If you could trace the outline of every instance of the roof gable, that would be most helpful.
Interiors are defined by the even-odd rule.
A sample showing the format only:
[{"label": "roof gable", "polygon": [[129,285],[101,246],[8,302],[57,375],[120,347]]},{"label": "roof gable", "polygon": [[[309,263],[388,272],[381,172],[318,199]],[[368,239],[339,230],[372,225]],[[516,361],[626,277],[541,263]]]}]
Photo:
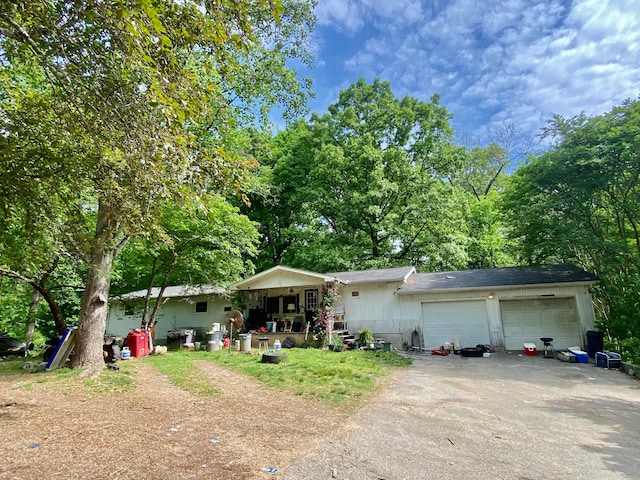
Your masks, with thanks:
[{"label": "roof gable", "polygon": [[599,281],[596,276],[571,264],[565,264],[516,267],[428,273],[419,273],[413,276],[409,282],[401,286],[398,290],[397,294],[410,294],[446,290],[458,290],[488,288],[505,288],[529,285],[571,284],[591,284]]}]

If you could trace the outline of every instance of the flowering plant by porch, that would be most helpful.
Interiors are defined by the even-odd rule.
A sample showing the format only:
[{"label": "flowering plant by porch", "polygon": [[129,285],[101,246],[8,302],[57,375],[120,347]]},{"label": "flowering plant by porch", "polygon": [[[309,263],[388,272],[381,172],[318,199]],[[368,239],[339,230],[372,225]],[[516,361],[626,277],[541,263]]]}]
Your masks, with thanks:
[{"label": "flowering plant by porch", "polygon": [[329,336],[328,335],[330,323],[333,313],[333,307],[335,303],[340,297],[337,285],[333,284],[331,285],[325,285],[323,288],[323,295],[318,318],[315,319],[314,332],[316,334],[316,338],[321,341],[322,346],[326,346],[328,341]]}]

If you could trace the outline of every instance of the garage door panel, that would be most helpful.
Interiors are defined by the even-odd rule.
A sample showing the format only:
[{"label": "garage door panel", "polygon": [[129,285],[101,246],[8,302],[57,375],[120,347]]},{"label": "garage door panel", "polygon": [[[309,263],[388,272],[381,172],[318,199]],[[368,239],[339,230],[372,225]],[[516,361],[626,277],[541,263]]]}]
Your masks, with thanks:
[{"label": "garage door panel", "polygon": [[436,348],[454,338],[458,338],[463,347],[490,343],[485,302],[481,301],[466,301],[462,302],[438,302],[422,303],[424,345],[429,348]]},{"label": "garage door panel", "polygon": [[552,337],[554,348],[561,349],[581,344],[580,340],[577,316],[574,300],[570,298],[556,299],[510,300],[500,302],[501,313],[505,340],[505,349],[510,350],[522,350],[522,343],[534,342],[541,350],[542,346],[541,337]]}]

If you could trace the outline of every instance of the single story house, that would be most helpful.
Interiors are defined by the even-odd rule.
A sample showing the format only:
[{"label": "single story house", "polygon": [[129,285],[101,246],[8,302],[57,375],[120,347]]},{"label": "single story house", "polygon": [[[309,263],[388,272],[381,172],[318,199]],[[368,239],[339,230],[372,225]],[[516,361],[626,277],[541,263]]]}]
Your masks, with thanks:
[{"label": "single story house", "polygon": [[[246,305],[247,327],[254,330],[262,326],[275,327],[277,332],[303,332],[308,322],[313,322],[328,290],[336,288],[340,298],[334,303],[332,328],[357,334],[363,328],[369,328],[376,337],[392,343],[398,348],[405,346],[437,348],[457,337],[462,347],[490,344],[499,349],[522,350],[523,343],[534,343],[542,350],[541,337],[552,337],[554,348],[559,349],[575,346],[585,347],[585,333],[594,328],[595,319],[590,288],[597,281],[597,277],[570,264],[532,266],[429,273],[417,273],[414,267],[407,267],[322,274],[278,265],[232,285],[232,295],[241,295]],[[156,329],[156,339],[163,332],[183,326],[204,326],[201,321],[220,322],[231,308],[230,297],[215,293],[203,296],[176,297],[165,305],[158,326],[166,321],[166,327]],[[108,330],[121,334],[113,325],[126,325],[122,310],[115,302],[111,305],[119,313],[109,314]],[[207,312],[195,312],[198,299],[208,302]]]},{"label": "single story house", "polygon": [[[204,285],[202,286],[170,286],[165,289],[154,332],[154,338],[162,343],[167,341],[170,332],[186,330],[195,330],[199,338],[212,328],[213,323],[221,322],[227,312],[231,310],[231,302],[227,290],[216,286]],[[125,337],[133,329],[140,328],[145,298],[148,290],[139,290],[110,298],[107,318],[106,335]],[[151,298],[157,299],[160,289],[153,287],[151,294]]]}]

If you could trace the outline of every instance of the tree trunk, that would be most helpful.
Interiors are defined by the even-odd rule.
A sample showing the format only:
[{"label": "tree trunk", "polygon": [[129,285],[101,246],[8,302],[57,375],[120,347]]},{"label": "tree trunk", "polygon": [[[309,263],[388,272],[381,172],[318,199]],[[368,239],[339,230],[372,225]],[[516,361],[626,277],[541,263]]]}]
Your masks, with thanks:
[{"label": "tree trunk", "polygon": [[47,303],[50,309],[50,311],[54,319],[56,330],[61,335],[67,327],[67,325],[63,317],[61,309],[49,290],[42,285],[40,285],[39,292],[42,297]]},{"label": "tree trunk", "polygon": [[28,346],[32,341],[36,325],[36,314],[38,309],[39,303],[41,296],[39,292],[34,287],[32,294],[28,312],[25,341]]},{"label": "tree trunk", "polygon": [[71,364],[72,368],[86,368],[86,376],[97,377],[104,367],[103,350],[104,336],[106,324],[110,279],[116,248],[114,246],[114,234],[116,222],[112,213],[101,200],[99,207],[96,231],[91,248],[91,261],[88,269],[86,287],[82,300],[78,328],[77,342]]}]

